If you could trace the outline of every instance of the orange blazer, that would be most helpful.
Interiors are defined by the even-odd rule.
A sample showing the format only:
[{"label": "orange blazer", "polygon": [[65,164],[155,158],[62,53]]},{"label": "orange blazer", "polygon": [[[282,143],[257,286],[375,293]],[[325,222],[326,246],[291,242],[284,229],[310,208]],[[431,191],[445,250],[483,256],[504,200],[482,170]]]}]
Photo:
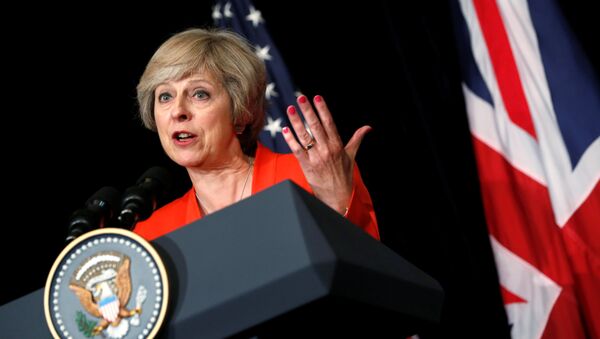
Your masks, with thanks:
[{"label": "orange blazer", "polygon": [[[283,154],[275,153],[259,143],[257,149],[254,164],[252,186],[252,194],[256,193],[285,180],[289,179],[312,194],[312,190],[305,177],[297,160],[293,154]],[[186,225],[203,217],[195,196],[193,186],[186,194],[155,211],[147,220],[139,222],[133,231],[148,240],[152,240]],[[374,238],[379,240],[379,232],[376,218],[370,195],[363,182],[358,169],[355,163],[353,177],[353,191],[348,211],[346,217],[353,223],[357,225]]]}]

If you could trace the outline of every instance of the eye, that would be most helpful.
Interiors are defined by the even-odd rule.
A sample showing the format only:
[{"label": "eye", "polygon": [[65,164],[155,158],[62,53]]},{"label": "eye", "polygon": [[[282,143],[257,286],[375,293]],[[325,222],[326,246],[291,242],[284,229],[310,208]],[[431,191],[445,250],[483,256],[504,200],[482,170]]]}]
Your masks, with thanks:
[{"label": "eye", "polygon": [[167,92],[163,92],[158,95],[157,98],[159,102],[166,102],[172,98],[172,96]]},{"label": "eye", "polygon": [[197,99],[200,100],[206,99],[210,96],[209,95],[205,90],[197,90],[193,92],[192,96]]}]

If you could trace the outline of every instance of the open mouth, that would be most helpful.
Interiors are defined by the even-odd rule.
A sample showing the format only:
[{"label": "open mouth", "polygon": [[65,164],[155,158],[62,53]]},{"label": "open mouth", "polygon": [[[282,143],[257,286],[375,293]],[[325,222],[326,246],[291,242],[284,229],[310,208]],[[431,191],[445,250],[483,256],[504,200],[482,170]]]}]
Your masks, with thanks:
[{"label": "open mouth", "polygon": [[195,137],[195,135],[191,133],[187,132],[176,132],[173,134],[173,138],[178,141],[182,142],[188,140],[189,140]]}]

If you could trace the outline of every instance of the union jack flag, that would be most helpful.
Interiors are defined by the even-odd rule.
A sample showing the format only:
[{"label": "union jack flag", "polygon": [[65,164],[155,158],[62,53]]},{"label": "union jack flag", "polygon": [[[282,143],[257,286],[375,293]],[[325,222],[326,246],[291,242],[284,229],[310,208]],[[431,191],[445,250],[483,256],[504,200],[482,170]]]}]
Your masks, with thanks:
[{"label": "union jack flag", "polygon": [[487,223],[498,272],[504,302],[513,338],[600,338],[600,166],[600,87],[591,67],[569,29],[555,0],[458,0],[453,7],[457,40],[463,74],[463,90],[477,162]]},{"label": "union jack flag", "polygon": [[268,83],[265,95],[268,101],[268,108],[264,130],[260,135],[261,143],[277,153],[290,153],[289,148],[282,135],[282,127],[290,125],[285,113],[287,106],[295,102],[296,97],[294,87],[286,66],[278,50],[274,44],[266,28],[264,19],[260,11],[248,0],[222,0],[215,3],[212,13],[212,17],[216,26],[230,29],[245,37],[255,48],[256,53],[265,63],[268,75]]}]

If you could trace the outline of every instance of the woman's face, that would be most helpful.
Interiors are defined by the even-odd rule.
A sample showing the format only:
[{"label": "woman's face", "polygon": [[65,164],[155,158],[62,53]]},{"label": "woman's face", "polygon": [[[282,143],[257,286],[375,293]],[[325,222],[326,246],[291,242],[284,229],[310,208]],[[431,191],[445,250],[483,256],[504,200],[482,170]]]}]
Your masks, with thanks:
[{"label": "woman's face", "polygon": [[155,91],[154,104],[154,113],[158,132],[162,146],[169,157],[178,164],[187,168],[201,166],[206,169],[221,167],[232,159],[233,155],[241,149],[235,134],[232,121],[231,102],[227,91],[209,74],[200,72],[178,81],[169,81],[158,86]]}]

